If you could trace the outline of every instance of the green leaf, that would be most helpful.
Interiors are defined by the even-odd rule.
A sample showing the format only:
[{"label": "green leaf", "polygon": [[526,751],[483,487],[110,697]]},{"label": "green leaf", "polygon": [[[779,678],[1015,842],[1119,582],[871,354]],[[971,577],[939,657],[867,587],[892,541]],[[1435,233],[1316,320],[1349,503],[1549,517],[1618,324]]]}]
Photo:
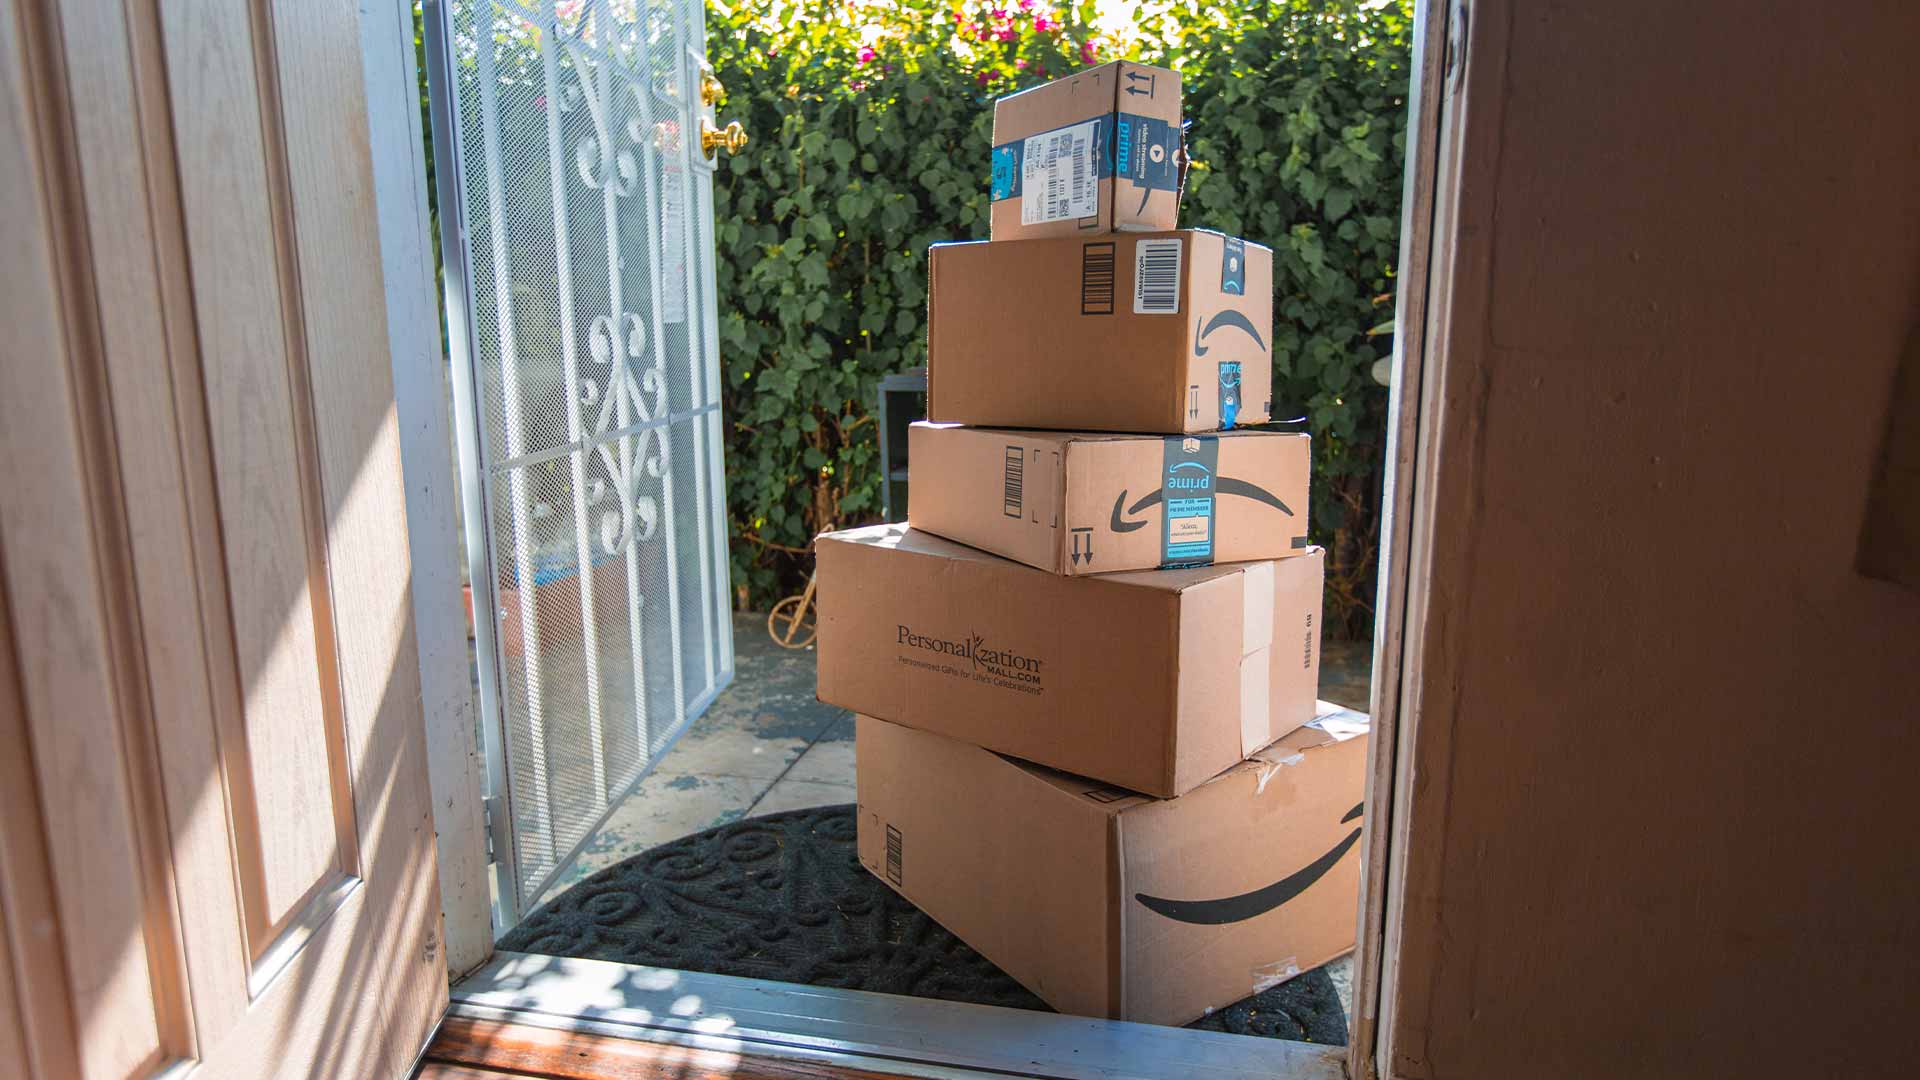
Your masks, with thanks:
[{"label": "green leaf", "polygon": [[1325,212],[1327,220],[1336,222],[1345,217],[1352,207],[1354,200],[1354,192],[1348,188],[1335,186],[1329,190],[1325,199]]}]

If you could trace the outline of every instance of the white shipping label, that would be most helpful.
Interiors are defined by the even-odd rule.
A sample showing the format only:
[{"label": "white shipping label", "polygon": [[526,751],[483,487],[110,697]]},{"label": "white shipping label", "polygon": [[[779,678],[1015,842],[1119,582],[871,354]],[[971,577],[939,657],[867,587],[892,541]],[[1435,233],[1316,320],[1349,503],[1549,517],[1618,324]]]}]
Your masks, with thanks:
[{"label": "white shipping label", "polygon": [[1133,310],[1134,314],[1178,314],[1180,309],[1180,290],[1183,241],[1179,238],[1140,239],[1135,245],[1134,297]]},{"label": "white shipping label", "polygon": [[1094,142],[1098,123],[1097,119],[1028,138],[1023,144],[1022,173],[1022,225],[1028,225],[1094,216],[1098,209],[1098,188],[1094,157]]}]

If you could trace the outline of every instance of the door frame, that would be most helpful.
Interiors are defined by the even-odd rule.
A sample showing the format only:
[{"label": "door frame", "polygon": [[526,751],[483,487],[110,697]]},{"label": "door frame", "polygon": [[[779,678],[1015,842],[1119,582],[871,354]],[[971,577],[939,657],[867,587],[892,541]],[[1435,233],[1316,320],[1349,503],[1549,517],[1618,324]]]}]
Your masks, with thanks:
[{"label": "door frame", "polygon": [[448,409],[449,373],[442,349],[440,296],[435,284],[422,117],[419,107],[411,0],[384,0],[363,5],[360,27],[362,61],[369,102],[387,101],[390,107],[367,110],[402,464],[406,480],[406,507],[414,609],[448,969],[456,978],[482,965],[493,952],[489,909],[489,864],[473,694],[457,552],[459,506]]},{"label": "door frame", "polygon": [[[1370,790],[1388,796],[1382,808],[1368,813],[1361,842],[1362,878],[1349,1046],[1343,1055],[1325,1050],[1289,1057],[1288,1076],[1322,1076],[1325,1060],[1344,1059],[1346,1076],[1374,1077],[1380,1061],[1392,1061],[1392,1002],[1396,1000],[1415,733],[1420,715],[1416,676],[1426,644],[1422,633],[1430,559],[1427,540],[1437,512],[1432,485],[1439,445],[1436,398],[1444,371],[1444,343],[1462,126],[1455,101],[1467,58],[1468,0],[1416,0],[1387,448],[1371,703]],[[558,1026],[621,1025],[600,1010],[567,1013],[569,967],[557,964],[532,986],[517,954],[494,954],[485,851],[486,832],[468,684],[452,685],[443,666],[426,684],[435,820],[440,836],[449,967],[456,974],[487,964],[456,988],[450,1014]],[[465,629],[457,619],[433,618],[424,608],[446,591],[422,587],[419,567],[451,567],[451,501],[457,470],[441,389],[425,394],[424,364],[400,379],[400,349],[395,352],[398,394],[414,553],[423,674],[428,656],[466,655]],[[375,121],[375,160],[413,184],[382,185],[382,240],[404,229],[397,245],[383,245],[390,294],[431,280],[431,247],[411,240],[425,235],[427,211],[417,112],[407,109],[413,129]],[[369,93],[413,101],[415,70],[406,0],[390,0],[387,19],[367,20],[368,51],[389,54],[379,67],[368,57]],[[880,1044],[846,1044],[839,1049],[805,1032],[802,1016],[784,1032],[770,1016],[752,1037],[765,1053],[791,1051],[810,1038],[811,1053],[884,1054]],[[635,985],[670,975],[719,993],[718,979],[746,995],[795,992],[787,983],[628,968]],[[1049,1038],[1086,1052],[1114,1036],[1114,1022],[1052,1016]],[[649,1039],[708,1037],[659,1013],[642,1025],[633,1012],[628,1033]],[[919,1026],[896,1010],[891,1016],[897,1046],[924,1045],[938,1024]],[[471,390],[454,381],[456,420],[472,424]],[[475,620],[476,648],[492,649],[489,620]],[[809,990],[810,998],[857,1012],[867,1007]],[[484,510],[483,493],[469,484],[459,495]],[[428,45],[429,79],[445,79],[436,62]],[[396,210],[389,228],[387,198],[413,202]],[[1032,1015],[1009,1010],[1004,1023],[1026,1022]],[[451,276],[458,249],[442,254]],[[487,539],[469,535],[468,556]],[[425,0],[430,28],[437,0]],[[474,443],[468,430],[458,442],[463,450]],[[402,49],[392,49],[397,17]],[[465,306],[447,312],[458,325]],[[451,177],[437,177],[443,197]]]}]

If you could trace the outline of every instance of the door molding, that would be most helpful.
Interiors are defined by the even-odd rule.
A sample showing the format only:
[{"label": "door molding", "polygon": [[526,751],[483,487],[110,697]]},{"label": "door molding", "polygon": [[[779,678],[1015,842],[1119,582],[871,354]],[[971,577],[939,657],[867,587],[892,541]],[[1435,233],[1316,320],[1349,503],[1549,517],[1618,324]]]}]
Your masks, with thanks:
[{"label": "door molding", "polygon": [[1458,165],[1458,116],[1449,106],[1465,61],[1464,41],[1453,40],[1467,25],[1468,0],[1416,0],[1394,336],[1391,370],[1371,699],[1373,732],[1368,769],[1368,800],[1386,811],[1368,814],[1361,843],[1362,879],[1354,970],[1354,1017],[1350,1018],[1349,1076],[1370,1080],[1379,1075],[1379,1062],[1392,1060],[1391,1002],[1395,995],[1404,881],[1404,860],[1419,702],[1408,691],[1416,686],[1422,641],[1408,635],[1424,612],[1428,529],[1435,513],[1430,484],[1436,436],[1430,419],[1438,414],[1432,398],[1440,372],[1432,357],[1450,297],[1451,244],[1447,242]]},{"label": "door molding", "polygon": [[412,8],[410,0],[368,0],[361,5],[360,42],[369,102],[368,119],[402,466],[406,481],[407,522],[417,643],[448,968],[456,977],[481,965],[492,952],[488,848],[482,805],[482,781],[466,620],[461,593],[458,522],[461,508],[450,418],[451,370],[442,344],[440,298],[434,282],[433,253]]}]

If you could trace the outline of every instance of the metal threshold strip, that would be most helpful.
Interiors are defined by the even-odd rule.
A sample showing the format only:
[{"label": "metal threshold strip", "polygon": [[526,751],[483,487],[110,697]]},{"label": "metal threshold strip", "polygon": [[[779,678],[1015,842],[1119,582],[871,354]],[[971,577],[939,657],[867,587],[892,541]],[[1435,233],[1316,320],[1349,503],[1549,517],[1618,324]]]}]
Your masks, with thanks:
[{"label": "metal threshold strip", "polygon": [[1338,1080],[1344,1076],[1345,1048],[1192,1030],[587,960],[503,952],[453,987],[448,1015],[586,1032],[746,1056],[798,1058],[849,1068],[865,1068],[928,1077],[1002,1075],[1077,1078],[1160,1078]]}]

